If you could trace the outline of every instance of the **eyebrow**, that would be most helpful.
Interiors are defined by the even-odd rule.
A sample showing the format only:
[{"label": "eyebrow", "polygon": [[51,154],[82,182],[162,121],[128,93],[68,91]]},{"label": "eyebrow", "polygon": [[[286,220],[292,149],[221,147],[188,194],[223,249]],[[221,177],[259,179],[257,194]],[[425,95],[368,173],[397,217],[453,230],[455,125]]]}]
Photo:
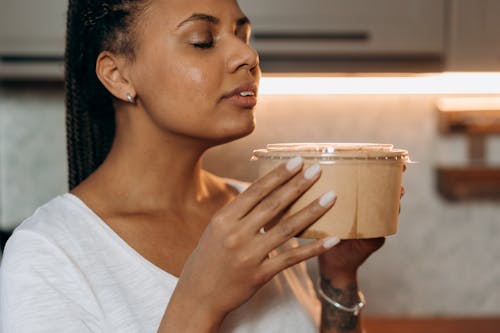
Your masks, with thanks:
[{"label": "eyebrow", "polygon": [[[204,21],[213,24],[218,24],[221,22],[218,18],[211,15],[199,13],[194,13],[188,18],[180,23],[177,27],[177,29],[178,29],[184,25],[189,22],[198,21]],[[236,20],[236,26],[242,26],[246,24],[250,24],[250,19],[249,21],[248,17],[245,16]]]}]

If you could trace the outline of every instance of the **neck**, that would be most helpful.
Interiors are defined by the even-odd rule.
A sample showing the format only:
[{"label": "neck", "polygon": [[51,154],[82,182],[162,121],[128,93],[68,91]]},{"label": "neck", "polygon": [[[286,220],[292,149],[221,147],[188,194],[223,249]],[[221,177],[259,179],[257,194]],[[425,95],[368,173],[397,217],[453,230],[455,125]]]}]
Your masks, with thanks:
[{"label": "neck", "polygon": [[118,190],[135,202],[140,202],[150,208],[165,206],[160,203],[169,203],[176,207],[182,206],[189,203],[198,203],[208,196],[207,184],[208,176],[201,168],[201,158],[204,151],[200,149],[196,150],[185,148],[177,144],[168,145],[164,143],[160,145],[151,145],[146,151],[140,142],[125,142],[114,145],[108,157],[102,167],[102,171],[106,172],[112,184],[107,187]]},{"label": "neck", "polygon": [[117,206],[126,208],[131,212],[159,212],[167,210],[181,210],[191,209],[208,200],[220,189],[215,178],[201,169],[201,159],[204,152],[210,147],[200,140],[169,133],[167,134],[153,127],[135,120],[134,124],[138,124],[143,126],[126,126],[117,119],[117,129],[114,143],[108,156],[104,162],[86,182],[89,188],[97,188],[102,197],[113,196]]}]

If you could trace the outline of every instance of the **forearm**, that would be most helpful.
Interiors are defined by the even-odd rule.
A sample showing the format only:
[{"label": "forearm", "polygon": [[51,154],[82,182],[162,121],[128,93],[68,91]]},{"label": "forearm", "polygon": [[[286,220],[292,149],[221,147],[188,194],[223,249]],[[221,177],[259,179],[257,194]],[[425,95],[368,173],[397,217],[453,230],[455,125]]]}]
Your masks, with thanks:
[{"label": "forearm", "polygon": [[[355,315],[354,313],[343,310],[331,304],[320,296],[322,306],[321,321],[321,333],[362,333],[361,314]],[[349,307],[355,304],[359,301],[358,288],[357,283],[356,274],[337,278],[333,277],[326,277],[321,273],[321,278],[320,285],[325,294],[332,299],[341,304]]]},{"label": "forearm", "polygon": [[165,312],[159,327],[158,333],[176,333],[180,332],[189,333],[218,333],[223,319],[224,318],[210,313],[209,309],[203,308],[203,304],[181,300],[174,294]]},{"label": "forearm", "polygon": [[219,333],[219,325],[218,324],[208,320],[197,320],[190,317],[180,317],[174,318],[174,316],[170,316],[166,313],[162,320],[159,328],[157,333],[173,333],[177,332],[196,333]]}]

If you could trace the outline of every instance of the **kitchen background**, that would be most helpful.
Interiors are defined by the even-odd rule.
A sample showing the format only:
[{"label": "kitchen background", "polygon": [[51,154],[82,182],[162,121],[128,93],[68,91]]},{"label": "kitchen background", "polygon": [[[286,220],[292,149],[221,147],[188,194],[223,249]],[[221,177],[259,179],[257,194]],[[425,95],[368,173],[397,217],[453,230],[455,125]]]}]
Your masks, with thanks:
[{"label": "kitchen background", "polygon": [[[256,177],[256,166],[250,159],[253,150],[275,142],[372,142],[393,143],[398,147],[408,149],[415,164],[411,164],[404,176],[406,194],[403,198],[399,234],[388,238],[384,247],[363,266],[360,278],[368,303],[366,310],[369,315],[426,316],[500,316],[500,198],[499,194],[500,140],[498,135],[500,84],[500,32],[500,1],[490,0],[394,1],[386,0],[316,1],[318,12],[310,11],[316,19],[303,26],[292,18],[299,13],[307,18],[302,2],[289,0],[276,17],[272,8],[283,6],[283,2],[242,1],[254,24],[256,46],[261,50],[265,76],[257,114],[257,130],[247,138],[209,151],[205,161],[206,167],[221,175],[251,181]],[[64,93],[61,78],[61,26],[55,25],[52,32],[25,32],[22,38],[15,34],[24,32],[6,26],[6,14],[11,23],[21,19],[5,13],[21,13],[18,6],[35,9],[39,1],[8,1],[3,2],[0,19],[0,228],[5,235],[39,206],[54,196],[67,191],[64,122]],[[468,170],[469,166],[496,171],[490,180],[480,177],[465,185],[450,182],[438,189],[438,168],[449,166]],[[466,102],[473,116],[466,119],[455,134],[443,130],[440,121],[443,98],[472,98],[453,108],[461,112]],[[342,33],[331,33],[317,16],[333,3],[339,6],[338,20]],[[54,51],[38,48],[28,41],[37,33],[57,36]],[[313,95],[299,79],[313,76],[334,78],[330,86],[319,85]],[[371,77],[383,77],[383,87],[361,80],[357,88],[342,90],[348,79],[366,79]],[[423,75],[437,79],[437,87],[414,83]],[[284,77],[293,87],[272,86],[274,77]],[[440,72],[469,72],[448,82]],[[468,129],[471,122],[483,124],[486,118],[487,129],[477,132]],[[394,76],[415,79],[403,87],[393,83]],[[16,45],[22,39],[37,50],[32,54]],[[353,17],[370,24],[352,31]],[[60,13],[64,12],[65,1],[52,1]],[[330,46],[325,44],[324,38],[341,40]],[[313,21],[319,22],[315,30],[309,30]],[[384,25],[372,17],[383,17]],[[363,39],[361,44],[348,39]],[[487,72],[493,76],[483,76],[479,72]],[[391,17],[396,19],[389,30]],[[341,10],[354,16],[343,15]]]}]

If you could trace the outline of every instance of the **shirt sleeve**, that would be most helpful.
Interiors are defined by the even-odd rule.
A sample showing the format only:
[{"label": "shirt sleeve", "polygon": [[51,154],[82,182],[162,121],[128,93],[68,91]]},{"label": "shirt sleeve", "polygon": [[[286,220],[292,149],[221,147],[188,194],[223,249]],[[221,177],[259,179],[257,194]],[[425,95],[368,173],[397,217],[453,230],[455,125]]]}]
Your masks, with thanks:
[{"label": "shirt sleeve", "polygon": [[6,333],[71,332],[79,333],[96,332],[102,332],[102,317],[100,313],[98,304],[93,296],[92,292],[78,266],[63,250],[42,235],[31,231],[21,230],[15,232],[7,242],[0,269],[0,332]]}]

